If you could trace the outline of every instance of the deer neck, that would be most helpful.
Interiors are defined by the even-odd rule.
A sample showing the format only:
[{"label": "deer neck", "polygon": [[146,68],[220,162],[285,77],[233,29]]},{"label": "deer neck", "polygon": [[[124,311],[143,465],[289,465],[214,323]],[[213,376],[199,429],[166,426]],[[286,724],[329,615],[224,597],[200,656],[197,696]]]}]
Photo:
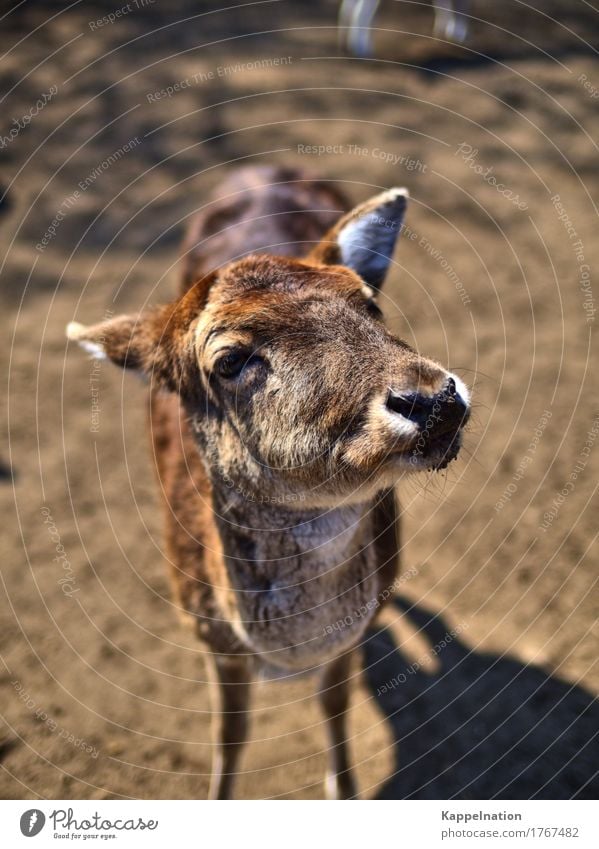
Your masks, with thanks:
[{"label": "deer neck", "polygon": [[[214,502],[215,514],[226,557],[261,565],[261,569],[287,573],[298,567],[298,561],[305,562],[316,560],[322,564],[337,565],[352,558],[362,543],[366,530],[370,525],[368,519],[370,504],[341,505],[325,509],[295,509],[279,504],[261,503],[236,493],[227,492],[224,496],[215,495]],[[277,563],[269,568],[268,563]],[[281,565],[287,560],[288,566]]]},{"label": "deer neck", "polygon": [[[370,505],[339,506],[327,511],[298,511],[279,506],[256,504],[227,494],[223,504],[215,497],[215,517],[222,543],[224,562],[230,585],[225,591],[228,616],[235,631],[250,649],[276,666],[288,669],[303,669],[323,663],[355,643],[367,624],[367,618],[359,615],[347,618],[347,610],[365,610],[377,596],[376,571],[373,554]],[[334,626],[345,617],[343,628]]]}]

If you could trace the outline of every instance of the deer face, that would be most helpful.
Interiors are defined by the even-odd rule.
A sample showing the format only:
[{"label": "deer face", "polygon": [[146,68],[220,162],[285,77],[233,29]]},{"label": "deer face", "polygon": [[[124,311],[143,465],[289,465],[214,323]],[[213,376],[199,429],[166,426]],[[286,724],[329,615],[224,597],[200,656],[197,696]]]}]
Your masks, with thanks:
[{"label": "deer face", "polygon": [[459,378],[413,350],[386,330],[376,300],[402,223],[406,202],[406,193],[396,189],[377,197],[346,215],[304,261],[258,254],[228,265],[199,283],[176,303],[137,317],[123,317],[89,328],[71,324],[70,335],[86,346],[102,346],[100,352],[122,365],[145,370],[156,382],[181,395],[207,468],[215,482],[224,481],[255,497],[292,504],[298,495],[302,504],[323,505],[340,500],[361,500],[394,483],[403,472],[444,468],[458,453],[469,412],[469,393]]}]

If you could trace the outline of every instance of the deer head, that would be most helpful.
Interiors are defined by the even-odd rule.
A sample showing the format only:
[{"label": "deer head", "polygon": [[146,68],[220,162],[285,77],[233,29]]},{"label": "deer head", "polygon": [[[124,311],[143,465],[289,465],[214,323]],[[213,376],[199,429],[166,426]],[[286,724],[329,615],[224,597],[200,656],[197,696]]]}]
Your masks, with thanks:
[{"label": "deer head", "polygon": [[462,381],[436,363],[419,355],[385,328],[377,301],[404,218],[408,192],[393,188],[348,212],[303,261],[257,253],[222,267],[199,281],[176,302],[131,316],[123,316],[89,327],[72,322],[67,335],[98,356],[106,357],[121,366],[145,373],[154,385],[179,394],[214,486],[223,480],[233,481],[255,495],[283,498],[301,493],[303,507],[363,500],[394,483],[403,472],[443,468],[458,455],[462,431],[469,415],[469,393]]}]

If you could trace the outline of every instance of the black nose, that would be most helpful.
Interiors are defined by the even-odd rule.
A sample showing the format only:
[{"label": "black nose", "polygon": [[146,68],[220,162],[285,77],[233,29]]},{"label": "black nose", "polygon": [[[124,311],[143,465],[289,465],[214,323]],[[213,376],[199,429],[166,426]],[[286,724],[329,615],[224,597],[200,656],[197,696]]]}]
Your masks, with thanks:
[{"label": "black nose", "polygon": [[470,412],[465,402],[457,391],[454,379],[449,377],[442,391],[434,395],[428,395],[416,392],[396,392],[389,390],[386,402],[387,408],[393,412],[398,413],[418,425],[419,429],[430,436],[437,436],[451,431],[455,432],[467,422]]}]

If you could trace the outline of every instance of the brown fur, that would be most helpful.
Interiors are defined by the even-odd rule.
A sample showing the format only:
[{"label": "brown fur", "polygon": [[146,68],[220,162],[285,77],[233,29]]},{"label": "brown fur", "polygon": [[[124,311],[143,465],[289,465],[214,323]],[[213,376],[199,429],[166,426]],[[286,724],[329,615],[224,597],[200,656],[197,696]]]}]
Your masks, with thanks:
[{"label": "brown fur", "polygon": [[[182,294],[174,303],[135,317],[122,317],[91,328],[72,326],[69,335],[88,345],[99,345],[117,364],[146,371],[151,381],[151,425],[155,459],[164,501],[167,552],[179,605],[211,652],[220,688],[219,719],[220,763],[215,765],[212,793],[228,797],[246,729],[249,686],[254,668],[324,669],[322,699],[331,736],[332,792],[345,797],[356,793],[345,744],[348,654],[392,591],[397,569],[397,518],[393,485],[411,461],[421,468],[458,452],[461,423],[446,422],[452,437],[428,444],[424,460],[419,458],[411,422],[388,411],[387,393],[418,393],[418,398],[440,398],[449,412],[453,399],[443,394],[449,373],[392,336],[384,327],[374,303],[381,268],[374,269],[372,286],[342,262],[349,257],[367,277],[371,263],[344,246],[345,227],[363,227],[368,240],[373,216],[390,216],[375,255],[391,254],[406,202],[402,193],[385,193],[338,220],[345,202],[336,191],[291,170],[257,169],[228,181],[192,225],[186,242]],[[244,363],[234,380],[222,370],[232,350]]]}]

